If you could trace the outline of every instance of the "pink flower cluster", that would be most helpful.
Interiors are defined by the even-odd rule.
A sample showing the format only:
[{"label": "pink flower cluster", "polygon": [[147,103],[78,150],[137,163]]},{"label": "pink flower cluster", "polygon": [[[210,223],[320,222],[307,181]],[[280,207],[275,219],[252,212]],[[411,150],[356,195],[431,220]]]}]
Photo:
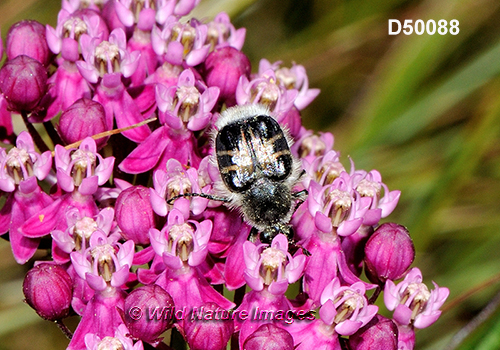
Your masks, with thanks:
[{"label": "pink flower cluster", "polygon": [[[191,349],[226,349],[229,340],[239,349],[340,349],[343,343],[353,350],[371,348],[383,340],[387,349],[414,349],[414,329],[428,327],[440,317],[440,309],[449,294],[448,289],[436,286],[430,292],[417,268],[410,269],[416,251],[404,226],[379,223],[395,209],[401,192],[390,191],[377,170],[365,171],[342,165],[331,133],[315,133],[302,127],[300,113],[320,92],[310,88],[304,67],[294,63],[290,68],[262,59],[255,74],[242,50],[246,29],[235,29],[226,13],[219,13],[211,22],[186,18],[199,0],[123,0],[93,1],[63,0],[56,28],[33,21],[22,21],[12,26],[7,35],[5,63],[0,70],[0,124],[5,148],[0,148],[0,193],[4,197],[0,215],[0,235],[9,240],[17,263],[35,265],[26,276],[24,287],[25,298],[41,317],[56,322],[64,329],[63,318],[76,313],[82,318],[69,340],[69,350],[168,348],[161,336],[167,329],[179,333]],[[222,180],[216,164],[213,138],[217,120],[224,109],[250,104],[263,105],[292,139],[291,152],[304,171],[294,191],[306,190],[309,196],[297,205],[290,221],[296,245],[283,234],[277,234],[270,244],[247,241],[252,229],[237,210],[231,210],[210,196]],[[275,317],[198,321],[182,319],[149,320],[136,312],[157,308],[248,311],[266,310]],[[383,290],[386,308],[394,312],[392,320],[379,315],[374,302]],[[32,124],[42,122],[53,145],[47,145]],[[28,130],[15,135],[11,118],[22,118]],[[46,254],[43,262],[33,262],[36,250]],[[290,295],[290,284],[300,284],[300,294]],[[277,315],[297,315],[293,322]],[[235,291],[231,301],[227,291]]]}]

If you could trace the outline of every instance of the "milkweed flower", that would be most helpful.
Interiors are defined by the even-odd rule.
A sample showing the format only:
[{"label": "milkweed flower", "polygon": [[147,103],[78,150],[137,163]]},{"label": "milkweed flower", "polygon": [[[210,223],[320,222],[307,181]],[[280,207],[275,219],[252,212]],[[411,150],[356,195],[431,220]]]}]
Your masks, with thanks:
[{"label": "milkweed flower", "polygon": [[195,19],[191,19],[189,23],[181,23],[178,17],[173,15],[168,17],[163,26],[163,30],[156,26],[152,29],[151,38],[154,51],[165,61],[173,65],[182,65],[183,61],[188,66],[192,67],[201,63],[207,56],[210,49],[210,45],[206,43],[208,30],[207,25],[201,23]]},{"label": "milkweed flower", "polygon": [[362,170],[355,170],[353,165],[351,170],[352,186],[359,195],[364,198],[371,198],[371,203],[367,212],[364,216],[363,225],[375,225],[383,218],[387,217],[395,208],[399,200],[401,192],[398,190],[389,191],[388,187],[382,181],[381,175],[376,169],[369,172]]},{"label": "milkweed flower", "polygon": [[0,152],[0,190],[7,194],[6,201],[0,212],[0,235],[8,232],[13,254],[18,263],[23,264],[34,255],[40,241],[40,237],[30,237],[21,228],[24,223],[32,217],[37,221],[41,210],[53,202],[53,199],[41,190],[37,180],[43,180],[48,174],[51,168],[52,162],[50,151],[39,154],[35,150],[32,138],[28,132],[23,131],[17,138],[16,145],[7,152],[1,147]]},{"label": "milkweed flower", "polygon": [[319,312],[322,320],[334,328],[336,333],[343,335],[352,335],[360,328],[364,326],[374,317],[378,310],[377,306],[368,304],[365,294],[366,290],[365,286],[362,282],[357,282],[349,286],[342,286],[339,279],[335,277],[325,288],[321,296],[321,307]]},{"label": "milkweed flower", "polygon": [[[302,254],[298,254],[292,257],[288,250],[288,240],[283,234],[278,234],[272,241],[270,245],[264,244],[257,245],[247,241],[243,243],[243,251],[246,268],[244,272],[245,281],[253,289],[244,296],[242,303],[238,307],[237,311],[246,311],[252,314],[251,318],[244,320],[236,318],[235,330],[240,330],[239,342],[241,347],[247,339],[261,324],[291,322],[287,319],[292,313],[293,308],[291,302],[286,298],[285,293],[289,285],[301,278],[307,258]],[[259,316],[259,310],[264,310],[264,316]]]},{"label": "milkweed flower", "polygon": [[[89,244],[89,240],[92,234],[98,230],[109,235],[114,222],[113,220],[115,212],[113,208],[108,207],[101,210],[97,216],[93,217],[82,216],[77,208],[72,208],[66,211],[65,215],[66,217],[67,228],[65,231],[55,230],[50,233],[54,241],[53,250],[53,254],[54,260],[63,263],[69,261],[69,254],[75,250],[78,251],[87,249]],[[119,236],[113,240],[118,241]]]},{"label": "milkweed flower", "polygon": [[232,47],[237,50],[241,50],[245,41],[246,29],[242,28],[236,29],[230,20],[228,14],[224,12],[221,12],[216,15],[212,21],[208,22],[207,42],[211,44],[211,50],[216,50],[225,47]]},{"label": "milkweed flower", "polygon": [[[140,55],[140,51],[127,52],[125,33],[120,27],[110,32],[109,39],[102,42],[85,34],[81,36],[80,43],[84,60],[76,61],[78,69],[83,77],[91,84],[98,84],[93,99],[105,106],[106,122],[108,126],[113,125],[113,119],[119,128],[126,127],[140,122],[144,119],[139,108],[134,102],[121,80],[122,77],[130,77],[138,67]],[[124,132],[123,135],[136,142],[143,142],[151,132],[147,124]]]},{"label": "milkweed flower", "polygon": [[[152,207],[156,214],[165,217],[169,209],[168,201],[180,195],[191,193],[201,193],[200,180],[196,168],[192,167],[186,169],[177,159],[169,159],[166,165],[166,171],[158,170],[153,174],[153,182],[154,188],[149,188]],[[178,198],[173,204],[173,208],[177,208],[183,214],[185,218],[189,218],[190,209],[195,216],[201,214],[206,208],[208,203],[208,199],[195,196],[191,198]]]},{"label": "milkweed flower", "polygon": [[255,291],[260,291],[265,288],[272,294],[279,295],[284,293],[290,284],[298,280],[301,276],[305,266],[306,256],[302,254],[292,257],[288,251],[288,243],[287,239],[283,234],[279,234],[273,240],[270,247],[265,248],[265,244],[256,245],[250,242],[244,242],[244,253],[246,268],[244,273],[245,279],[250,287]]},{"label": "milkweed flower", "polygon": [[80,37],[84,34],[94,38],[98,43],[108,39],[109,33],[108,29],[98,12],[90,10],[82,10],[71,13],[64,9],[59,11],[56,29],[48,24],[46,27],[47,42],[50,49],[54,54],[61,54],[62,59],[69,62],[77,62],[80,58],[80,52],[82,48],[79,42]]},{"label": "milkweed flower", "polygon": [[365,247],[365,255],[364,259],[366,266],[366,273],[371,281],[375,283],[380,282],[384,283],[387,280],[396,280],[403,277],[413,261],[415,256],[415,249],[412,241],[406,228],[400,225],[393,223],[384,223],[377,228],[367,241]]},{"label": "milkweed flower", "polygon": [[200,91],[197,87],[198,83],[192,70],[186,69],[180,75],[176,85],[168,87],[162,84],[156,85],[156,99],[159,111],[159,120],[162,125],[149,136],[120,163],[119,167],[122,171],[133,174],[144,172],[153,169],[162,169],[170,158],[174,158],[183,164],[198,167],[201,160],[197,150],[197,141],[193,133],[201,130],[208,126],[212,117],[211,111],[218,99],[219,91],[218,87],[210,87]]},{"label": "milkweed flower", "polygon": [[302,110],[316,98],[321,90],[317,89],[309,89],[308,77],[305,68],[301,65],[293,64],[291,68],[280,67],[281,61],[270,63],[267,59],[262,59],[259,64],[259,75],[264,75],[267,70],[274,70],[277,81],[277,84],[287,89],[294,89],[299,92],[295,98],[294,104],[298,110]]},{"label": "milkweed flower", "polygon": [[[64,110],[59,119],[59,125],[57,129],[62,139],[68,144],[74,143],[97,134],[107,131],[110,129],[107,125],[105,115],[104,107],[99,103],[86,98],[82,98],[77,100],[71,105]],[[104,137],[96,140],[96,146],[98,150],[102,149],[109,139]]]},{"label": "milkweed flower", "polygon": [[339,278],[334,278],[325,288],[321,296],[321,306],[319,310],[319,314],[320,318],[309,322],[300,321],[292,324],[284,328],[291,332],[298,350],[304,350],[314,348],[338,350],[342,349],[339,340],[339,335],[351,336],[364,326],[374,317],[378,310],[377,306],[368,304],[365,294],[366,290],[364,284],[360,282],[355,283],[351,285],[342,286]]},{"label": "milkweed flower", "polygon": [[222,309],[215,303],[207,303],[200,307],[200,313],[213,313],[215,316],[209,319],[203,319],[203,316],[194,314],[195,316],[188,319],[184,319],[179,328],[184,335],[191,349],[196,350],[223,350],[227,348],[228,342],[234,331],[234,321],[229,315],[230,311]]},{"label": "milkweed flower", "polygon": [[73,103],[82,98],[90,99],[92,96],[92,92],[90,84],[82,75],[79,71],[75,63],[82,59],[81,54],[83,51],[80,42],[81,36],[87,35],[98,43],[108,39],[109,31],[104,21],[98,12],[88,9],[76,11],[71,13],[63,8],[58,15],[58,20],[56,28],[47,25],[46,30],[47,42],[50,49],[56,55],[60,54],[60,58],[57,59],[57,71],[50,77],[48,82],[50,86],[47,94],[40,103],[45,110],[37,115],[31,116],[31,120],[35,122],[48,121],[62,111],[66,111]]},{"label": "milkweed flower", "polygon": [[37,185],[37,179],[42,180],[48,175],[53,161],[49,150],[40,155],[35,149],[32,138],[28,132],[24,131],[17,137],[16,147],[11,148],[7,153],[4,148],[0,149],[0,190],[7,192],[13,192],[17,188],[22,192],[27,194],[33,191]]},{"label": "milkweed flower", "polygon": [[78,149],[66,149],[60,145],[56,145],[55,154],[55,160],[57,172],[58,184],[65,192],[73,192],[75,189],[83,195],[93,195],[97,190],[98,186],[101,186],[108,181],[113,170],[114,161],[114,157],[103,158],[97,151],[96,142],[88,136],[80,145]]},{"label": "milkweed flower", "polygon": [[444,303],[449,295],[449,289],[445,287],[440,287],[434,282],[434,288],[431,292],[426,285],[422,283],[423,278],[419,269],[415,267],[410,270],[402,282],[396,285],[391,280],[387,280],[384,291],[384,301],[386,306],[389,310],[394,311],[393,318],[399,325],[411,325],[417,328],[425,328],[431,325],[438,319],[441,314],[440,308]]},{"label": "milkweed flower", "polygon": [[[192,220],[185,220],[184,216],[178,209],[174,209],[168,213],[167,223],[161,231],[153,228],[149,232],[152,246],[156,254],[161,257],[165,267],[155,283],[159,285],[171,295],[177,308],[182,308],[186,306],[199,307],[206,303],[213,302],[225,309],[230,309],[236,305],[225,298],[213,289],[203,275],[203,269],[208,251],[208,242],[212,229],[212,222],[208,220],[199,222]],[[185,291],[190,289],[191,293],[186,295]]]},{"label": "milkweed flower", "polygon": [[57,173],[58,187],[65,192],[55,199],[53,203],[39,211],[38,217],[27,220],[23,226],[23,232],[28,236],[34,238],[43,236],[55,229],[65,231],[68,227],[65,218],[67,211],[77,207],[81,216],[95,217],[99,211],[95,202],[94,195],[100,186],[107,182],[113,170],[114,157],[103,158],[96,150],[96,142],[88,136],[80,145],[78,149],[66,149],[60,145],[55,146],[55,162]]},{"label": "milkweed flower", "polygon": [[142,350],[144,349],[142,341],[139,341],[134,344],[133,340],[129,337],[129,333],[127,327],[122,324],[117,327],[116,331],[113,336],[108,336],[100,337],[94,333],[90,333],[86,334],[84,339],[85,345],[85,350],[115,349],[132,350]]},{"label": "milkweed flower", "polygon": [[90,244],[86,250],[70,253],[72,265],[79,277],[86,281],[95,293],[86,306],[81,320],[67,348],[71,350],[83,349],[87,340],[87,334],[92,334],[100,338],[113,337],[117,329],[124,323],[117,309],[124,309],[125,294],[121,289],[129,278],[129,271],[132,264],[134,253],[134,243],[130,240],[124,243],[110,243],[109,239],[103,232],[95,231],[90,238]]}]

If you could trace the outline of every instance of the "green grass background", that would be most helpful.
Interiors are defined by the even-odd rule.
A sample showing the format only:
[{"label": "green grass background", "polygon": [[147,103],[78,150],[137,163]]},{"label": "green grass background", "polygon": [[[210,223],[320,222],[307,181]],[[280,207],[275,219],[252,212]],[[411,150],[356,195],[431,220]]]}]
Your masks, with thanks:
[{"label": "green grass background", "polygon": [[[334,148],[341,151],[344,164],[348,167],[350,156],[358,169],[378,169],[389,188],[402,190],[400,204],[387,220],[407,226],[415,243],[417,255],[414,265],[420,267],[429,286],[432,280],[451,289],[450,301],[478,287],[470,296],[449,305],[439,321],[432,327],[417,332],[417,349],[445,349],[455,334],[477,316],[500,290],[500,283],[483,284],[499,275],[500,271],[500,48],[500,3],[495,0],[444,0],[440,1],[382,0],[286,0],[282,1],[262,0],[206,0],[195,11],[195,17],[211,19],[219,11],[228,11],[236,27],[247,27],[247,38],[243,50],[250,58],[255,72],[261,57],[271,61],[282,60],[287,67],[293,62],[305,65],[310,78],[310,86],[321,88],[321,94],[303,113],[304,126],[320,131],[332,131],[335,136]],[[7,242],[0,241],[0,349],[63,349],[67,342],[54,325],[41,320],[22,302],[21,285],[25,268],[15,265]],[[25,17],[55,25],[60,2],[55,0],[25,1],[1,0],[0,5],[0,21],[3,38],[11,24]],[[388,19],[459,20],[459,35],[388,35]],[[500,349],[500,314],[493,309],[491,317],[455,347],[461,349]]]}]

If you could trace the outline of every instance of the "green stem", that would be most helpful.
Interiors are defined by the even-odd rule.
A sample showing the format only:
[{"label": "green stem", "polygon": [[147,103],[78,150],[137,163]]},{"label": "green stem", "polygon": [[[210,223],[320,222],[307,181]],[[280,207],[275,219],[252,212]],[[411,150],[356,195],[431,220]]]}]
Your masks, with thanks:
[{"label": "green stem", "polygon": [[33,125],[33,124],[28,121],[28,117],[27,113],[23,111],[21,114],[23,120],[28,131],[32,137],[35,144],[41,153],[48,151],[49,149],[45,142],[43,140],[38,132]]},{"label": "green stem", "polygon": [[73,334],[67,327],[63,322],[62,320],[56,320],[55,323],[56,323],[58,327],[69,340],[71,340],[73,336]]}]

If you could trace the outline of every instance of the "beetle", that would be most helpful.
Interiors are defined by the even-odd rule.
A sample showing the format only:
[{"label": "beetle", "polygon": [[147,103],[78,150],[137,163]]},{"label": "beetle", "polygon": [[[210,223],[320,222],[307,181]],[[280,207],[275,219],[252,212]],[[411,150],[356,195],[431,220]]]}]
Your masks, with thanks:
[{"label": "beetle", "polygon": [[293,187],[297,185],[303,173],[300,161],[291,154],[290,148],[292,140],[288,133],[270,114],[269,110],[264,106],[255,104],[231,107],[222,112],[215,124],[216,131],[211,135],[215,153],[214,159],[219,170],[221,180],[214,183],[214,195],[191,193],[182,194],[169,200],[170,205],[178,197],[199,196],[224,202],[228,208],[239,210],[245,221],[253,227],[249,239],[255,241],[258,235],[262,243],[270,243],[277,234],[282,233],[288,237],[289,242],[293,243],[293,231],[289,222],[295,210],[307,194],[306,190],[294,191]]}]

